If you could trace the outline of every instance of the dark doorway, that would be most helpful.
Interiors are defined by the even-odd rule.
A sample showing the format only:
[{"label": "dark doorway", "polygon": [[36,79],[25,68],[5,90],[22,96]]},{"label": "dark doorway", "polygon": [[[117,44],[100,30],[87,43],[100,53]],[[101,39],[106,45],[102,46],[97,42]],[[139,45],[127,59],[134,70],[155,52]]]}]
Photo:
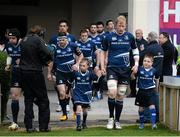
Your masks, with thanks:
[{"label": "dark doorway", "polygon": [[4,15],[0,15],[0,20],[1,18],[0,25],[0,38],[1,44],[2,42],[5,38],[4,36],[6,29],[17,28],[18,28],[21,33],[21,36],[24,37],[26,35],[27,31],[27,17],[25,16],[20,16]]}]

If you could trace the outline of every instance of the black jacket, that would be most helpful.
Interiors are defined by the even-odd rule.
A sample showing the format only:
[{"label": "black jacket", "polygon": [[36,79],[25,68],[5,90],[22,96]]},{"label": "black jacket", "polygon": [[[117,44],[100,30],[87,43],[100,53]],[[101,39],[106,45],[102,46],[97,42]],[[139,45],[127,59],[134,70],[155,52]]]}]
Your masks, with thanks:
[{"label": "black jacket", "polygon": [[160,77],[162,74],[163,61],[164,53],[162,47],[159,45],[157,41],[153,41],[151,42],[150,42],[145,50],[140,53],[140,59],[143,59],[145,54],[150,53],[148,54],[152,54],[154,58],[153,66],[158,72]]},{"label": "black jacket", "polygon": [[161,45],[163,49],[164,53],[163,67],[163,71],[162,74],[166,76],[171,76],[172,74],[172,70],[173,72],[172,66],[175,56],[176,53],[175,52],[176,50],[173,44],[168,40],[168,41]]},{"label": "black jacket", "polygon": [[21,49],[21,53],[20,66],[21,70],[30,71],[42,71],[42,67],[46,65],[50,61],[52,61],[52,57],[50,52],[45,45],[45,43],[38,35],[34,34],[28,34],[22,41],[20,45]]}]

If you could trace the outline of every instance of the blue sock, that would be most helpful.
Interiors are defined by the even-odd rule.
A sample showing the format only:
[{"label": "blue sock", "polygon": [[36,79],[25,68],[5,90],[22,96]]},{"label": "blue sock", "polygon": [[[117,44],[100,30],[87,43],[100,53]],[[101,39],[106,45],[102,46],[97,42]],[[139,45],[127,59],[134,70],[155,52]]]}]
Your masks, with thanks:
[{"label": "blue sock", "polygon": [[140,124],[144,124],[144,111],[140,112],[139,110],[139,116]]},{"label": "blue sock", "polygon": [[81,122],[81,113],[76,113],[76,120],[77,126],[80,126]]},{"label": "blue sock", "polygon": [[156,109],[154,108],[152,109],[150,109],[151,115],[151,121],[152,125],[156,124]]}]

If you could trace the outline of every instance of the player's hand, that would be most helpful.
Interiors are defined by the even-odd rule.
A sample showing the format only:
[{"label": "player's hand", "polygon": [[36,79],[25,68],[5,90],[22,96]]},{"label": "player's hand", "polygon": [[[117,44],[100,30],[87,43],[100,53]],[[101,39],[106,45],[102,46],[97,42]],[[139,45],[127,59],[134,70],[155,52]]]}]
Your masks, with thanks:
[{"label": "player's hand", "polygon": [[97,72],[94,73],[99,77],[103,76],[102,75],[102,73],[99,69]]},{"label": "player's hand", "polygon": [[72,66],[72,70],[77,71],[79,70],[79,65],[78,64],[75,64]]},{"label": "player's hand", "polygon": [[17,65],[19,65],[20,61],[20,59],[17,59],[16,62]]},{"label": "player's hand", "polygon": [[135,74],[136,74],[138,70],[138,66],[136,65],[134,65],[131,70],[132,70],[132,73]]},{"label": "player's hand", "polygon": [[96,73],[100,70],[99,67],[100,66],[95,66],[94,71]]},{"label": "player's hand", "polygon": [[101,68],[101,71],[102,75],[106,75],[106,69],[105,68]]},{"label": "player's hand", "polygon": [[6,71],[10,71],[10,65],[6,65],[5,70]]},{"label": "player's hand", "polygon": [[48,73],[47,75],[47,79],[50,81],[52,81],[53,80],[52,75]]}]

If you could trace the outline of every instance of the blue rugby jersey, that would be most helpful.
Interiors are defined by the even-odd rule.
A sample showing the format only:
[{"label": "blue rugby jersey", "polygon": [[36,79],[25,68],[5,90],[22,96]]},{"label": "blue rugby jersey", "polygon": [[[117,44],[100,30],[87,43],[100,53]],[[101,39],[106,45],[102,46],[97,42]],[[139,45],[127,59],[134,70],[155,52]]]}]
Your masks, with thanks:
[{"label": "blue rugby jersey", "polygon": [[75,65],[75,59],[74,54],[78,55],[78,57],[81,52],[78,46],[77,45],[77,44],[70,42],[64,47],[59,46],[58,45],[54,54],[54,60],[57,68],[56,69],[63,72],[71,72],[72,70],[71,68],[74,63]]},{"label": "blue rugby jersey", "polygon": [[80,40],[76,42],[78,43],[77,44],[84,56],[85,57],[89,59],[91,61],[93,61],[93,56],[95,52],[98,48],[96,44],[90,40],[85,41],[87,42],[83,42]]},{"label": "blue rugby jersey", "polygon": [[117,32],[113,32],[106,36],[106,37],[103,42],[102,49],[104,51],[108,51],[108,67],[128,67],[130,66],[130,62],[129,57],[130,49],[136,49],[137,47],[136,45],[134,36],[130,33],[129,32],[125,32],[122,34],[121,35],[116,33]]},{"label": "blue rugby jersey", "polygon": [[19,59],[20,59],[21,54],[20,45],[18,44],[19,45],[14,45],[10,43],[7,43],[5,46],[6,50],[8,54],[12,59],[12,61],[11,65],[14,67],[18,67],[19,64],[16,63],[16,60]]},{"label": "blue rugby jersey", "polygon": [[89,39],[96,44],[98,49],[101,49],[102,47],[102,36],[97,34],[96,36],[89,35]]},{"label": "blue rugby jersey", "polygon": [[145,69],[144,67],[140,66],[138,70],[137,77],[138,81],[137,85],[139,89],[148,89],[155,88],[156,86],[156,82],[155,84],[154,78],[158,79],[159,78],[159,74],[157,72],[155,68],[153,68],[153,67],[149,69]]},{"label": "blue rugby jersey", "polygon": [[80,71],[78,71],[74,72],[74,79],[75,77],[74,82],[74,84],[73,91],[79,94],[79,95],[83,94],[87,94],[92,92],[92,85],[93,81],[97,81],[98,80],[98,76],[97,76],[93,73],[88,70],[84,73],[83,73]]}]

